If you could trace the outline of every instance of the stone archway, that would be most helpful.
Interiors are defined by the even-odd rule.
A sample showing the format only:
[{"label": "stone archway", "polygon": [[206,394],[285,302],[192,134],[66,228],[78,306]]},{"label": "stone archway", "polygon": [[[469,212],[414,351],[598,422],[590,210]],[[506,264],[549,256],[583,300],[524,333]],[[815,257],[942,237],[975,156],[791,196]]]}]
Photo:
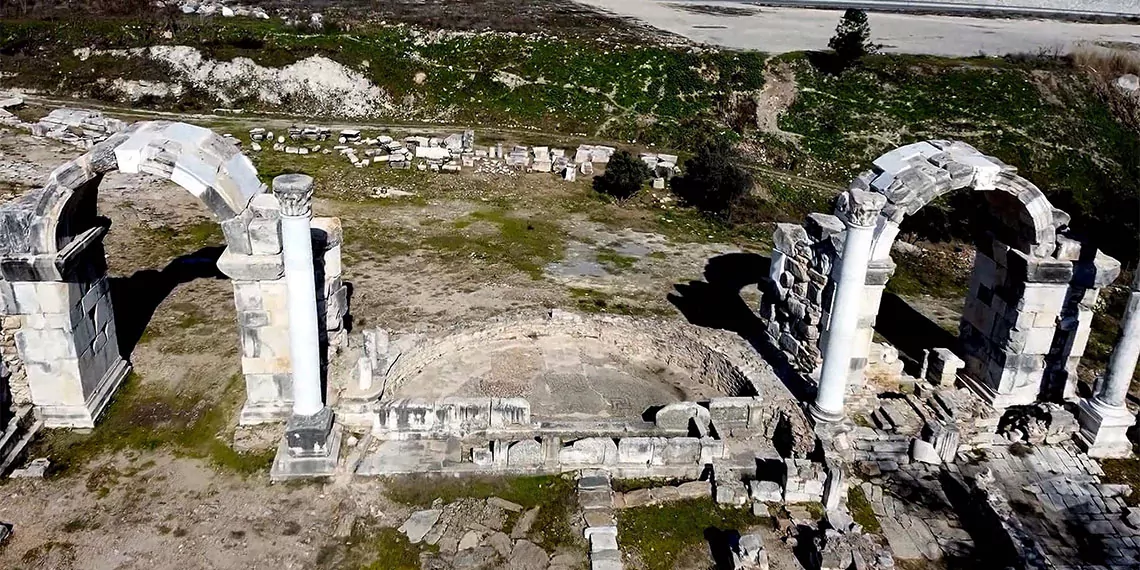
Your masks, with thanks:
[{"label": "stone archway", "polygon": [[[905,218],[947,192],[965,189],[983,191],[993,213],[987,235],[980,238],[960,328],[965,377],[981,396],[997,407],[1030,403],[1041,397],[1075,396],[1075,372],[1088,337],[1098,289],[1112,282],[1119,273],[1119,262],[1067,235],[1069,215],[1054,208],[1037,186],[1017,175],[1015,169],[961,142],[936,140],[904,146],[884,154],[873,162],[874,169],[861,174],[837,202],[836,215],[811,214],[803,225],[780,224],[774,236],[775,245],[769,286],[760,307],[769,340],[781,348],[795,367],[805,373],[818,373],[832,323],[832,312],[848,235],[856,227],[870,232],[869,247],[855,263],[866,266],[857,308],[848,364],[848,384],[862,380],[883,290],[895,267],[890,258],[891,247]],[[878,195],[867,219],[854,224],[851,211],[859,196]]]},{"label": "stone archway", "polygon": [[[210,130],[184,123],[158,121],[136,123],[52,172],[45,186],[0,206],[0,312],[19,321],[14,334],[17,354],[4,357],[27,384],[31,398],[47,427],[91,427],[131,367],[119,351],[102,242],[110,224],[96,210],[98,186],[107,172],[147,173],[171,180],[198,198],[222,226],[227,246],[217,266],[233,280],[242,347],[242,369],[247,383],[247,401],[241,418],[244,424],[286,417],[291,399],[288,328],[280,234],[280,205],[259,180],[253,165],[235,144]],[[323,308],[344,297],[339,272],[339,221],[323,220],[318,258],[335,257],[317,265],[325,280],[316,293]],[[326,312],[338,331],[346,309],[342,303]]]}]

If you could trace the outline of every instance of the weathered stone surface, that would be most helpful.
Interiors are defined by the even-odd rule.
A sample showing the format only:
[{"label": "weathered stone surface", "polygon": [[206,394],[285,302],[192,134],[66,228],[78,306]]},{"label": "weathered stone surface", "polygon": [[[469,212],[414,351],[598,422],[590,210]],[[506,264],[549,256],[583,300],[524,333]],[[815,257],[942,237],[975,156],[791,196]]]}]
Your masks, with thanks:
[{"label": "weathered stone surface", "polygon": [[520,539],[526,537],[534,523],[540,510],[537,506],[524,512],[516,523],[510,535],[512,539]]},{"label": "weathered stone surface", "polygon": [[437,509],[433,509],[414,512],[397,530],[404,533],[413,544],[421,542],[434,525],[439,521],[442,511]]},{"label": "weathered stone surface", "polygon": [[659,428],[673,430],[689,430],[691,423],[695,423],[699,426],[703,426],[707,430],[710,420],[709,410],[694,402],[677,402],[665,406],[659,410],[655,416],[655,422]]},{"label": "weathered stone surface", "polygon": [[507,464],[511,466],[533,466],[541,464],[543,460],[542,446],[537,440],[524,440],[512,444],[508,450],[508,455]]},{"label": "weathered stone surface", "polygon": [[546,570],[549,565],[550,557],[542,548],[527,540],[520,540],[516,542],[508,560],[507,566],[508,570]]}]

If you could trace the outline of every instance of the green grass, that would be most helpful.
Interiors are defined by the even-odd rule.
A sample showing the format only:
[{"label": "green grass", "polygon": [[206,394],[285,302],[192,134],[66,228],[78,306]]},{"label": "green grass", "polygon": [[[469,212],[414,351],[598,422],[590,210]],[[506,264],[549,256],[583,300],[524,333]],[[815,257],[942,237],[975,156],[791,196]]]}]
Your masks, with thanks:
[{"label": "green grass", "polygon": [[1104,474],[1101,480],[1105,483],[1129,485],[1133,491],[1123,498],[1126,504],[1135,507],[1140,505],[1140,460],[1134,457],[1123,459],[1107,459],[1101,460],[1101,466]]},{"label": "green grass", "polygon": [[619,511],[617,516],[619,542],[623,550],[634,552],[640,557],[649,570],[671,570],[679,557],[686,552],[696,548],[706,548],[705,532],[709,529],[734,530],[744,533],[751,527],[770,524],[770,518],[754,516],[749,509],[721,508],[708,498],[679,501],[657,506],[638,507]]},{"label": "green grass", "polygon": [[425,247],[448,258],[465,262],[473,260],[495,266],[508,266],[537,280],[542,278],[547,264],[562,259],[565,250],[566,234],[557,223],[537,216],[520,217],[502,210],[482,210],[473,213],[453,224],[453,232],[429,236],[424,241]]},{"label": "green grass", "polygon": [[139,234],[136,250],[144,255],[144,262],[151,267],[160,268],[170,261],[179,256],[193,253],[205,247],[224,245],[224,237],[220,226],[215,220],[202,220],[178,227],[164,226],[154,228],[144,225],[139,226]]},{"label": "green grass", "polygon": [[902,296],[911,296],[928,295],[939,298],[952,298],[959,299],[965,296],[968,286],[968,274],[962,274],[949,264],[940,252],[927,252],[918,255],[895,252],[891,255],[897,266],[895,272],[887,283],[885,291]]},{"label": "green grass", "polygon": [[877,533],[881,532],[881,524],[872,509],[872,505],[866,496],[862,488],[857,485],[853,484],[849,488],[847,499],[847,506],[855,522],[860,525],[868,532],[873,533]]},{"label": "green grass", "polygon": [[[0,70],[14,74],[13,82],[21,86],[73,92],[100,99],[116,96],[95,79],[105,76],[162,81],[170,71],[141,59],[97,55],[82,61],[72,52],[76,48],[120,49],[157,44],[198,46],[208,58],[227,61],[239,56],[250,58],[261,65],[279,67],[313,55],[328,57],[365,75],[398,102],[409,96],[415,101],[413,109],[392,109],[390,118],[400,120],[432,120],[445,115],[454,123],[491,123],[532,127],[568,133],[593,133],[603,126],[609,138],[627,140],[684,141],[716,123],[716,111],[730,93],[754,91],[763,85],[762,70],[766,56],[760,53],[663,47],[649,43],[619,44],[537,35],[495,33],[427,38],[411,27],[356,24],[351,33],[301,34],[277,21],[235,20],[206,22],[194,17],[180,18],[171,38],[163,38],[164,27],[159,21],[83,18],[49,21],[8,20],[0,23]],[[220,103],[202,91],[191,89],[175,101],[141,101],[141,105],[178,105],[188,109],[207,110]],[[237,93],[228,107],[263,110],[258,100]],[[515,88],[496,79],[504,73],[522,78]],[[420,71],[427,75],[422,84],[413,79]]]},{"label": "green grass", "polygon": [[563,546],[580,544],[581,539],[570,527],[570,518],[576,510],[575,481],[561,476],[505,477],[444,477],[410,476],[385,480],[385,494],[394,501],[418,507],[429,507],[437,498],[446,504],[465,498],[483,499],[497,497],[516,503],[527,509],[538,507],[539,512],[529,534],[532,541],[548,550]]},{"label": "green grass", "polygon": [[332,543],[321,548],[317,555],[316,566],[320,568],[339,568],[359,570],[420,570],[420,553],[433,549],[425,544],[413,545],[404,534],[394,528],[382,526],[369,517],[355,520],[351,534],[346,541]]},{"label": "green grass", "polygon": [[[31,455],[51,458],[53,477],[73,474],[96,458],[127,450],[136,451],[166,450],[180,456],[198,458],[231,472],[244,475],[259,473],[268,470],[275,450],[246,454],[234,451],[227,442],[232,434],[231,420],[244,399],[244,382],[239,374],[226,381],[219,395],[208,389],[203,393],[176,393],[158,386],[145,385],[137,375],[132,374],[124,381],[100,421],[90,433],[62,430],[45,430],[32,445]],[[116,484],[121,474],[111,468],[94,470],[88,480],[88,489],[104,496]]]}]

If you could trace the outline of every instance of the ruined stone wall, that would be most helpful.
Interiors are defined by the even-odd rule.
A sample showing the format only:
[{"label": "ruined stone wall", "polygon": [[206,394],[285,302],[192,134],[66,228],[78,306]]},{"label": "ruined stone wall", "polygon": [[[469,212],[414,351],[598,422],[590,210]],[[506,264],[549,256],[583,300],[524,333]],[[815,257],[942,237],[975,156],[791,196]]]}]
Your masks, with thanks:
[{"label": "ruined stone wall", "polygon": [[[1075,372],[1087,342],[1092,313],[1099,288],[1111,283],[1119,272],[1119,262],[1067,236],[1068,215],[1052,206],[1042,192],[1009,166],[965,144],[952,141],[932,141],[903,146],[874,160],[874,168],[853,180],[851,188],[882,193],[888,200],[876,225],[854,353],[850,366],[852,381],[863,378],[883,289],[895,269],[889,253],[904,219],[944,194],[959,189],[984,190],[988,234],[979,237],[978,251],[960,329],[965,373],[981,396],[997,407],[1031,403],[1041,396],[1057,398],[1075,393]],[[811,213],[803,225],[780,224],[774,234],[774,252],[759,311],[770,343],[784,353],[793,369],[810,376],[820,368],[834,288],[832,273],[842,256],[845,228],[835,216]],[[858,389],[858,382],[849,382],[849,388]]]},{"label": "ruined stone wall", "polygon": [[46,424],[55,427],[90,427],[126,374],[128,367],[119,352],[107,277],[103,274],[98,276],[70,276],[68,281],[0,281],[0,296],[5,314],[20,316],[20,327],[13,335],[31,399],[35,401]]},{"label": "ruined stone wall", "polygon": [[13,404],[18,405],[30,404],[32,400],[26,372],[23,362],[19,356],[15,338],[15,334],[23,325],[23,318],[19,315],[5,315],[0,318],[0,360],[6,369],[8,388]]},{"label": "ruined stone wall", "polygon": [[428,364],[458,350],[496,340],[533,336],[564,335],[598,339],[614,347],[622,355],[633,361],[650,361],[692,372],[694,380],[713,387],[722,394],[749,396],[763,393],[766,380],[754,357],[738,346],[710,343],[669,323],[619,317],[587,317],[555,310],[550,318],[537,318],[504,320],[482,328],[457,332],[437,339],[422,341],[412,348],[401,353],[383,379],[383,398],[389,398]]},{"label": "ruined stone wall", "polygon": [[[263,193],[254,197],[243,213],[222,224],[228,246],[218,262],[218,268],[231,278],[234,289],[241,343],[242,371],[248,391],[239,422],[246,425],[282,420],[289,415],[292,404],[292,372],[290,356],[288,298],[282,253],[280,203],[273,194]],[[343,236],[339,218],[313,218],[312,225],[317,302],[319,321],[326,328],[320,336],[325,351],[323,360],[327,363],[327,350],[331,344],[342,344],[344,339],[343,326],[348,307],[347,288],[343,283],[340,253]]]}]

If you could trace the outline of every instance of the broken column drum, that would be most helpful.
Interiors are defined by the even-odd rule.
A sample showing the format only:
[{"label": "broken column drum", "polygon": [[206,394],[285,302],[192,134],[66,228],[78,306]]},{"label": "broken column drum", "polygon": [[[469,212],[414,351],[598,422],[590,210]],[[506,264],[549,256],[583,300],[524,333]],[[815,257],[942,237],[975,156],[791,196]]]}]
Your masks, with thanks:
[{"label": "broken column drum", "polygon": [[1137,273],[1132,285],[1122,324],[1121,334],[1115,346],[1105,373],[1096,383],[1093,396],[1081,402],[1079,418],[1080,429],[1078,439],[1087,449],[1090,456],[1099,457],[1127,457],[1131,455],[1132,445],[1127,436],[1127,431],[1136,423],[1136,417],[1127,408],[1125,403],[1140,355],[1140,272]]},{"label": "broken column drum", "polygon": [[852,371],[852,361],[861,305],[864,300],[864,289],[874,236],[875,222],[886,200],[882,195],[855,189],[840,195],[836,208],[837,214],[847,226],[846,236],[838,268],[838,281],[825,341],[823,363],[815,402],[811,409],[813,417],[822,421],[835,421],[843,418],[843,405],[848,376]]}]

